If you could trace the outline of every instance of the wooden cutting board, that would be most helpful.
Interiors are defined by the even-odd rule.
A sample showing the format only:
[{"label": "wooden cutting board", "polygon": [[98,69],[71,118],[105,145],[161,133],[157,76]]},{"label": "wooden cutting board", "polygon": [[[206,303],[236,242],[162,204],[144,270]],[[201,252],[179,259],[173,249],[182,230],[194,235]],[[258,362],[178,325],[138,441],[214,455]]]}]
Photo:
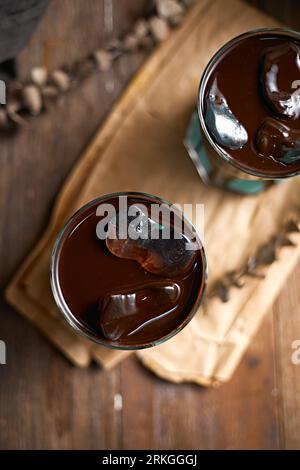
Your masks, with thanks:
[{"label": "wooden cutting board", "polygon": [[55,238],[62,225],[75,210],[91,199],[106,193],[129,190],[147,192],[181,204],[202,203],[205,207],[205,243],[209,266],[209,279],[207,300],[192,322],[177,336],[163,345],[137,353],[145,365],[162,377],[175,381],[193,381],[200,384],[209,385],[229,379],[267,311],[299,258],[300,252],[299,233],[288,234],[294,245],[280,247],[276,260],[262,269],[263,277],[248,276],[242,288],[231,288],[229,301],[225,303],[218,297],[212,295],[217,283],[227,277],[229,272],[241,269],[254,254],[275,234],[282,230],[286,220],[293,216],[300,194],[300,178],[294,178],[256,196],[247,197],[231,194],[203,185],[183,145],[184,136],[196,102],[198,84],[203,69],[214,52],[224,43],[241,32],[254,28],[277,26],[276,22],[252,8],[235,0],[199,0],[187,15],[183,24],[162,46],[158,48],[136,76],[68,179],[59,195],[48,227],[43,237],[18,272],[6,292],[8,301],[43,331],[72,362],[85,367],[93,358],[108,368],[122,359],[128,353],[111,351],[89,342],[76,335],[63,321],[54,303],[49,286],[49,258]]}]

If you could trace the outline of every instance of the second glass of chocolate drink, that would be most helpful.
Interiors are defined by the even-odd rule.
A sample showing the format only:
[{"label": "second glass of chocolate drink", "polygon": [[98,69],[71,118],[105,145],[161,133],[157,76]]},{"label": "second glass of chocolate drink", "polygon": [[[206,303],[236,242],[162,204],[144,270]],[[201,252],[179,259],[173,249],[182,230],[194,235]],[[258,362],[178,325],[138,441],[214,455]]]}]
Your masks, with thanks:
[{"label": "second glass of chocolate drink", "polygon": [[207,183],[245,194],[255,193],[264,189],[273,183],[300,173],[300,35],[292,30],[281,29],[264,29],[247,32],[233,39],[222,47],[213,57],[205,69],[200,84],[198,102],[198,113],[193,116],[186,140],[186,146],[203,180]]},{"label": "second glass of chocolate drink", "polygon": [[67,321],[74,329],[90,339],[110,348],[123,349],[140,349],[159,344],[175,335],[192,319],[202,300],[206,284],[207,272],[206,258],[202,244],[192,224],[186,219],[178,208],[156,197],[140,193],[119,193],[104,196],[91,202],[78,211],[67,223],[57,238],[53,251],[51,265],[51,284],[56,303]]}]

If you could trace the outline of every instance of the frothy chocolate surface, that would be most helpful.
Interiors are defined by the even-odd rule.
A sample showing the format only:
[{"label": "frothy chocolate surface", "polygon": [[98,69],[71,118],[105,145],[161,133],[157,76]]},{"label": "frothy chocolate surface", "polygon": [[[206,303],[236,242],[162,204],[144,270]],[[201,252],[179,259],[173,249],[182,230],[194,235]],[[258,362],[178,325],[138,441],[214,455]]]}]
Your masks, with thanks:
[{"label": "frothy chocolate surface", "polygon": [[226,152],[233,164],[245,171],[263,177],[284,177],[300,172],[300,42],[285,33],[262,33],[258,35],[240,38],[219,56],[210,72],[204,92],[204,117],[207,129],[215,143]]},{"label": "frothy chocolate surface", "polygon": [[[72,314],[84,331],[93,337],[116,347],[140,347],[159,340],[181,326],[185,321],[202,294],[204,287],[204,255],[202,249],[194,252],[193,261],[188,270],[184,269],[171,277],[152,273],[143,268],[141,264],[135,260],[121,258],[111,253],[107,247],[105,240],[99,240],[96,234],[96,227],[101,218],[95,214],[99,203],[96,203],[77,217],[73,224],[69,227],[61,245],[58,262],[58,272],[59,282],[64,299]],[[140,203],[150,207],[151,198],[128,198],[128,206]],[[106,201],[114,205],[117,211],[118,198],[114,197]]]}]

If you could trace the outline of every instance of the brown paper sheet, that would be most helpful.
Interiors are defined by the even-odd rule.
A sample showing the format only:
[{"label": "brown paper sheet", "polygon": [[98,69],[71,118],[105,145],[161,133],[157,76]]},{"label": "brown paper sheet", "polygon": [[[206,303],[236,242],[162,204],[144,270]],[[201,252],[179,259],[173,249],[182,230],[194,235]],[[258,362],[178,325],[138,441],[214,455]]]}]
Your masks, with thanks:
[{"label": "brown paper sheet", "polygon": [[[203,203],[205,207],[205,243],[209,264],[209,279],[208,292],[213,283],[230,270],[241,266],[258,245],[275,233],[287,212],[300,197],[300,180],[295,178],[256,197],[242,197],[226,193],[203,185],[183,146],[185,131],[195,105],[199,78],[209,58],[223,43],[239,33],[253,28],[276,25],[274,21],[248,6],[233,0],[227,0],[225,9],[223,0],[200,0],[190,12],[180,29],[172,33],[171,38],[157,50],[135,78],[105,124],[89,147],[65,184],[57,200],[50,223],[43,237],[17,273],[6,292],[7,300],[46,334],[50,340],[76,365],[85,367],[94,359],[106,367],[111,367],[126,356],[127,352],[111,351],[88,341],[74,333],[63,321],[53,301],[49,283],[49,262],[52,245],[61,226],[75,210],[92,199],[106,193],[129,190],[150,193],[178,203]],[[280,259],[267,269],[265,280],[249,279],[244,289],[233,289],[230,301],[225,304],[215,298],[209,300],[187,327],[173,339],[160,346],[139,352],[137,357],[159,376],[175,382],[190,381],[205,385],[226,381],[230,378],[261,321],[299,257],[300,247],[297,243],[297,247],[281,248]]]}]

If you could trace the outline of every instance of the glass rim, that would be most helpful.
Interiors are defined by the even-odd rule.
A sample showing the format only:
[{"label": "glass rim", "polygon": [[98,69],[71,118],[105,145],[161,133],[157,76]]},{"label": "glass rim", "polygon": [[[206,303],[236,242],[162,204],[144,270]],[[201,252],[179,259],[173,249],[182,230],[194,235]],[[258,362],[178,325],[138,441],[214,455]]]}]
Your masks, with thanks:
[{"label": "glass rim", "polygon": [[262,173],[257,170],[246,168],[233,158],[220,146],[216,143],[207,128],[204,117],[204,102],[206,86],[212,70],[215,65],[217,60],[221,57],[223,53],[230,49],[233,45],[246,38],[262,34],[281,34],[281,35],[300,40],[300,33],[290,28],[284,27],[266,28],[256,28],[242,33],[234,37],[228,41],[215,52],[207,64],[202,74],[198,90],[197,99],[197,110],[202,130],[209,144],[222,160],[228,163],[240,171],[247,174],[266,180],[280,180],[296,176],[300,174],[300,169],[285,175],[272,174],[271,172],[267,174]]},{"label": "glass rim", "polygon": [[[171,338],[181,331],[192,319],[198,310],[203,300],[207,286],[208,274],[208,265],[205,250],[202,242],[193,223],[184,215],[184,213],[171,203],[159,197],[147,193],[131,191],[125,191],[123,192],[116,192],[103,195],[90,201],[77,210],[67,221],[62,227],[55,240],[52,251],[50,261],[50,284],[54,299],[59,310],[62,315],[71,328],[81,335],[97,344],[101,345],[114,350],[139,350],[149,348],[163,343]],[[115,345],[108,341],[99,338],[90,333],[88,328],[83,325],[75,316],[71,311],[64,298],[60,285],[58,269],[60,252],[64,241],[64,237],[69,233],[68,231],[76,221],[79,216],[95,205],[103,202],[109,199],[120,196],[150,198],[158,202],[174,207],[177,211],[193,230],[200,248],[202,268],[203,272],[198,294],[196,299],[191,309],[180,324],[170,332],[154,341],[150,342],[146,342],[140,345]]]}]

